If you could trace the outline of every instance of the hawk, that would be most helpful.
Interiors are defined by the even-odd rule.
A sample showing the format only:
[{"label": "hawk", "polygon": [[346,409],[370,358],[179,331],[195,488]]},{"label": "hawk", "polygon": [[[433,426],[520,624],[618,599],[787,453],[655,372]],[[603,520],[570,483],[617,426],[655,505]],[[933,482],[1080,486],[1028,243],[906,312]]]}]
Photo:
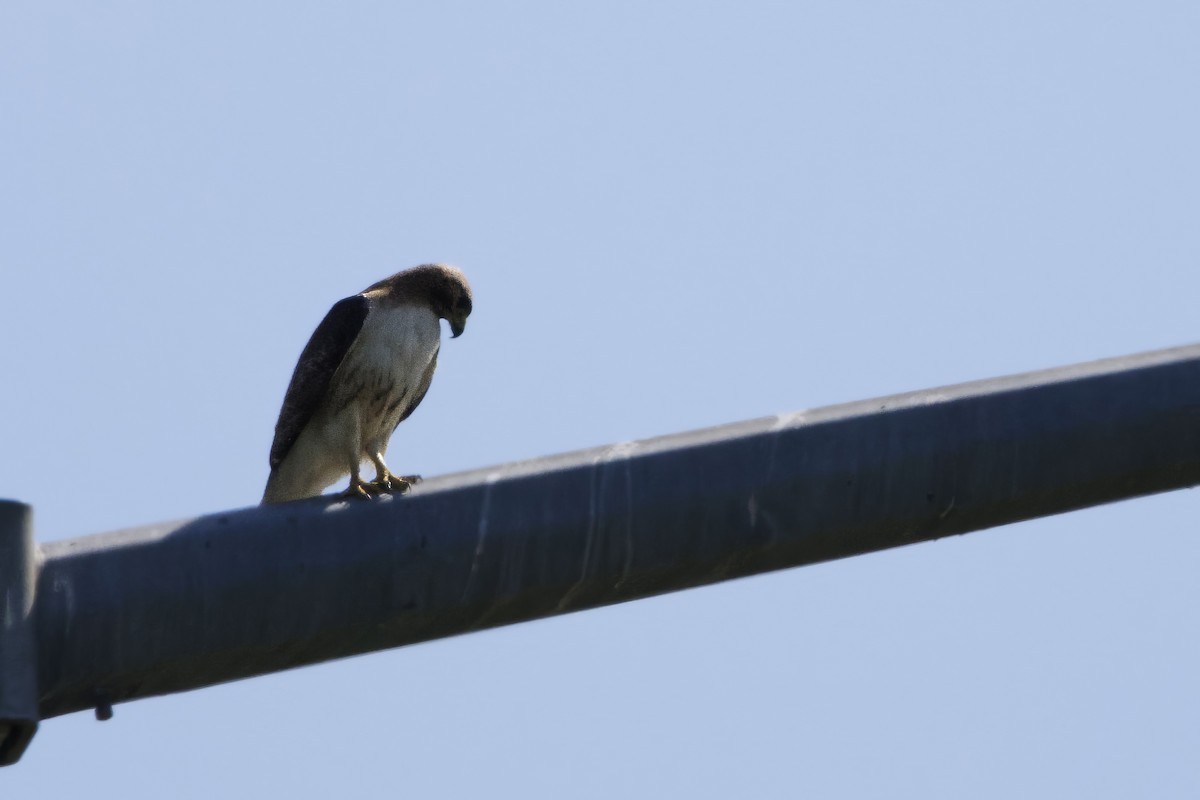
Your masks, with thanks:
[{"label": "hawk", "polygon": [[[406,491],[420,476],[393,476],[383,459],[392,433],[419,405],[430,386],[440,346],[440,319],[447,319],[454,339],[463,333],[472,305],[472,293],[465,276],[455,266],[426,264],[396,273],[335,304],[315,330],[301,354],[283,400],[270,453],[271,471],[262,500],[263,504],[284,502],[317,495],[326,487],[348,474],[351,481],[343,496],[367,498],[385,492]],[[370,461],[376,469],[375,480],[368,482],[359,475],[362,462]]]}]

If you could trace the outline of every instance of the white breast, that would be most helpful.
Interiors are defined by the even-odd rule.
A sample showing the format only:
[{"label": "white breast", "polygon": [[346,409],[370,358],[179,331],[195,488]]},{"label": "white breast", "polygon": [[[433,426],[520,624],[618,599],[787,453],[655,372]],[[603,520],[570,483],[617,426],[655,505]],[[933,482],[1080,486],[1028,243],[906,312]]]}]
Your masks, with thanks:
[{"label": "white breast", "polygon": [[384,451],[399,420],[418,396],[418,388],[427,369],[436,356],[440,343],[440,320],[428,307],[401,306],[394,308],[372,307],[352,348],[339,370],[329,408],[331,413],[329,433],[332,439],[345,439],[366,454]]},{"label": "white breast", "polygon": [[401,382],[411,376],[419,377],[439,349],[441,329],[439,319],[427,306],[401,306],[389,309],[374,307],[369,313],[350,356],[362,367],[394,376]]}]

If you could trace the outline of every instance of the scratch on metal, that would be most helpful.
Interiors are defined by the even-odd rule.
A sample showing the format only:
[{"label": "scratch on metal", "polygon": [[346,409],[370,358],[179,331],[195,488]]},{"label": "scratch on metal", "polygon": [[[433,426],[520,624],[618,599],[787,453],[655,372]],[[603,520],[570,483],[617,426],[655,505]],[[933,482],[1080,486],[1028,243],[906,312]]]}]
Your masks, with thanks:
[{"label": "scratch on metal", "polygon": [[465,603],[476,578],[479,566],[481,561],[488,529],[488,523],[492,494],[494,486],[501,476],[502,472],[496,471],[488,474],[485,479],[483,500],[481,506],[477,531],[477,539],[470,569],[460,599],[460,604]]}]

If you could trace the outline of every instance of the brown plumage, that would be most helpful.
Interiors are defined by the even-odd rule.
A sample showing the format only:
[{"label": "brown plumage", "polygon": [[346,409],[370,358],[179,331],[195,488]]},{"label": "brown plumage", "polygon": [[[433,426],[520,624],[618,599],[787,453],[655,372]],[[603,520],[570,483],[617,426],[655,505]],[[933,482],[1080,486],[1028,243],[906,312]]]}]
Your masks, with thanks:
[{"label": "brown plumage", "polygon": [[[270,454],[271,470],[262,503],[282,502],[312,496],[347,474],[351,476],[348,494],[366,497],[382,492],[407,489],[416,476],[402,478],[392,475],[383,460],[393,430],[422,402],[432,380],[440,343],[440,319],[447,319],[454,338],[461,334],[472,308],[472,294],[466,278],[456,267],[430,263],[400,272],[336,303],[314,332],[299,359],[283,401]],[[372,461],[377,473],[374,482],[363,481],[359,473],[361,462]]]}]

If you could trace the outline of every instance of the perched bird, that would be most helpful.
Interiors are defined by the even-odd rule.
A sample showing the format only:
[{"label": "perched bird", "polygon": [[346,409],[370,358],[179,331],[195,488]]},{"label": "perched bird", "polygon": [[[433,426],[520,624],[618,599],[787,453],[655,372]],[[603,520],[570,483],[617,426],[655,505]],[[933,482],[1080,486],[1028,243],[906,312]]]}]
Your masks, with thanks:
[{"label": "perched bird", "polygon": [[[271,471],[262,501],[265,505],[319,495],[324,488],[348,474],[351,480],[345,496],[369,497],[383,492],[406,491],[420,476],[393,476],[383,460],[393,430],[417,408],[430,386],[440,345],[440,319],[447,319],[454,338],[462,334],[472,307],[472,294],[464,274],[454,266],[429,264],[401,271],[334,305],[318,326],[300,356],[283,401],[270,454]],[[364,481],[359,472],[363,461],[372,461],[377,473],[373,482]]]}]

